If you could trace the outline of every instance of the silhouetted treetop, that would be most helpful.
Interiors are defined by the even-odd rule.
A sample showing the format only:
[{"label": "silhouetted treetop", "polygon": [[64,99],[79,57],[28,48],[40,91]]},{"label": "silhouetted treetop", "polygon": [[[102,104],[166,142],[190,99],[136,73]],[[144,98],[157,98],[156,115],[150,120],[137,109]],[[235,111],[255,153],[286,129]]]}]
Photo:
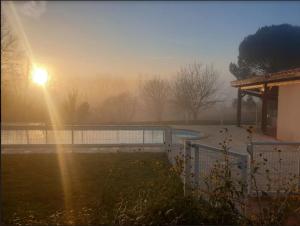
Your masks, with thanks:
[{"label": "silhouetted treetop", "polygon": [[229,68],[231,73],[238,79],[243,79],[252,75],[258,75],[266,73],[271,73],[300,67],[300,26],[294,26],[287,24],[267,26],[258,29],[256,33],[248,36],[240,43],[238,60],[237,64],[231,62]]}]

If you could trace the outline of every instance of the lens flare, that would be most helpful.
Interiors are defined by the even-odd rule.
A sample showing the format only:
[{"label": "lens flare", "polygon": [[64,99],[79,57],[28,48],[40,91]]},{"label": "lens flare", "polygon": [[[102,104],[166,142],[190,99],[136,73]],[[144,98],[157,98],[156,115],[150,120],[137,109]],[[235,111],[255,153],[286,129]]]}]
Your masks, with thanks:
[{"label": "lens flare", "polygon": [[34,68],[33,72],[32,73],[32,78],[33,82],[39,85],[45,85],[47,83],[48,79],[48,71],[47,73],[46,69],[42,68]]},{"label": "lens flare", "polygon": [[[62,123],[60,117],[50,94],[47,89],[42,89],[44,94],[45,102],[47,103],[48,111],[53,127],[54,134],[54,138],[56,145],[56,155],[58,159],[59,167],[60,170],[63,193],[64,204],[66,212],[69,214],[69,210],[72,210],[73,205],[71,197],[72,197],[73,189],[71,186],[71,179],[72,175],[79,175],[75,168],[71,172],[69,168],[71,164],[68,165],[68,161],[64,152],[62,145],[59,144],[59,134],[55,133],[62,127]],[[9,16],[12,21],[15,22],[14,26],[16,27],[21,40],[24,45],[25,51],[29,61],[29,65],[34,65],[35,59],[33,50],[32,50],[30,41],[28,39],[23,27],[22,22],[19,17],[18,13],[12,1],[8,1],[3,4],[10,12]],[[48,81],[49,83],[49,78],[47,70],[41,67],[34,66],[31,74],[31,78],[33,82],[39,85],[44,86]],[[2,13],[2,0],[1,2],[1,11]]]}]

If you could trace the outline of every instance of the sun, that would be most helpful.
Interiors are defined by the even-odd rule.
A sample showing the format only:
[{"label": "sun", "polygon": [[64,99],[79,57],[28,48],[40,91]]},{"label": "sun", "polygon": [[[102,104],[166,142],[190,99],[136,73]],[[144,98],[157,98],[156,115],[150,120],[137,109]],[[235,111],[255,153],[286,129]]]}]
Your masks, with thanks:
[{"label": "sun", "polygon": [[36,68],[35,67],[32,73],[32,81],[37,84],[40,85],[45,85],[47,83],[48,79],[48,73],[46,69],[39,67]]}]

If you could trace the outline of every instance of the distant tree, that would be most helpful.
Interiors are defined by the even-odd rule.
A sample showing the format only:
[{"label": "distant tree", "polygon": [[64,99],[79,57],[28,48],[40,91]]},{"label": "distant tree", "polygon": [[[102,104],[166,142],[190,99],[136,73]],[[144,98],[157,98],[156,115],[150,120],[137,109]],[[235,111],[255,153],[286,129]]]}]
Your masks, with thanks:
[{"label": "distant tree", "polygon": [[[242,106],[243,106],[248,110],[255,110],[257,104],[253,99],[251,96],[247,96],[247,99],[246,100],[242,99]],[[237,98],[235,98],[234,100],[233,98],[232,107],[235,108],[237,107]]]},{"label": "distant tree", "polygon": [[65,116],[65,120],[68,122],[73,123],[77,120],[77,114],[78,96],[78,90],[74,88],[67,94],[67,97],[64,103]]},{"label": "distant tree", "polygon": [[9,71],[11,71],[15,64],[15,57],[16,53],[17,39],[16,35],[12,32],[11,27],[10,27],[4,14],[1,14],[1,73]]},{"label": "distant tree", "polygon": [[206,66],[204,67],[200,64],[195,63],[182,68],[178,73],[174,81],[173,87],[174,101],[175,105],[183,111],[187,112],[190,117],[195,120],[198,118],[198,114],[201,109],[211,106],[217,102],[216,93],[217,93],[217,89],[218,73],[214,70],[213,66]]},{"label": "distant tree", "polygon": [[246,100],[246,105],[248,108],[249,109],[255,109],[256,105],[256,103],[251,96],[248,96]]},{"label": "distant tree", "polygon": [[136,98],[132,96],[129,92],[123,92],[123,93],[113,96],[109,97],[105,100],[104,100],[99,109],[100,117],[101,120],[107,122],[127,122],[131,121],[133,116],[135,112],[136,102]]},{"label": "distant tree", "polygon": [[88,102],[86,101],[81,102],[81,100],[78,89],[74,88],[68,92],[67,97],[63,103],[62,108],[62,115],[64,119],[65,122],[74,123],[76,123],[85,122],[88,117],[90,114],[90,106]]},{"label": "distant tree", "polygon": [[[4,10],[2,10],[3,3],[1,2],[1,23],[1,119],[4,121],[24,121],[28,120],[28,114],[30,110],[30,101],[28,97],[28,78],[29,70],[27,70],[28,63],[24,54],[22,50],[19,45],[19,40],[17,36],[13,31],[5,15]],[[33,115],[32,113],[29,114]]]},{"label": "distant tree", "polygon": [[149,80],[144,83],[142,87],[142,96],[145,104],[150,111],[152,113],[153,113],[154,117],[157,121],[161,121],[169,96],[170,92],[169,87],[170,89],[168,82],[157,77]]},{"label": "distant tree", "polygon": [[300,67],[300,27],[287,24],[278,25],[266,26],[258,29],[256,33],[248,36],[240,43],[238,60],[237,64],[233,63],[230,63],[229,68],[231,73],[238,79],[243,79],[254,74],[259,75],[265,73],[270,73]]},{"label": "distant tree", "polygon": [[84,101],[86,102],[83,102],[78,106],[77,111],[77,121],[82,122],[84,122],[87,118],[89,115],[90,106],[88,102]]}]

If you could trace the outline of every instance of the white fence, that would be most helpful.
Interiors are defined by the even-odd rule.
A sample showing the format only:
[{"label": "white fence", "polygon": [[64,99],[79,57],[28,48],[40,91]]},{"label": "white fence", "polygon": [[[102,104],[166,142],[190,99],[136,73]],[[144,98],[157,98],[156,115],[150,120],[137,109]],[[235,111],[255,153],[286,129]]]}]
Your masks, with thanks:
[{"label": "white fence", "polygon": [[[54,148],[58,145],[62,147],[82,148],[129,147],[139,147],[158,148],[167,152],[170,163],[174,166],[182,167],[181,177],[184,183],[185,193],[189,192],[188,190],[194,187],[202,189],[206,186],[205,180],[217,163],[224,164],[224,150],[199,143],[200,137],[190,136],[183,138],[184,136],[177,137],[174,129],[164,126],[65,126],[61,128],[54,128],[50,126],[13,126],[1,126],[1,148],[11,149]],[[241,154],[230,151],[226,152],[230,168],[234,178],[246,185],[248,193],[252,193],[254,189],[263,191],[272,192],[276,191],[291,180],[296,181],[298,190],[300,186],[300,147],[300,142],[253,142],[247,146],[249,154]],[[255,175],[255,185],[249,175],[257,165],[259,168]]]},{"label": "white fence", "polygon": [[29,126],[27,125],[23,126],[1,126],[1,147],[14,149],[19,148],[45,148],[54,147],[57,145],[64,147],[124,147],[132,147],[155,147],[167,149],[171,147],[172,137],[172,131],[170,127],[150,126],[90,126],[64,126],[60,128],[54,128],[50,126]]},{"label": "white fence", "polygon": [[[300,142],[254,142],[248,145],[249,154],[241,154],[231,151],[227,151],[226,153],[233,178],[245,186],[245,192],[251,195],[254,191],[262,191],[272,193],[287,185],[287,183],[295,183],[297,193],[299,191],[300,183],[300,150],[296,148],[300,146]],[[169,160],[173,166],[178,167],[178,163],[183,163],[183,170],[181,176],[184,184],[185,194],[189,193],[191,189],[196,188],[199,190],[203,190],[207,189],[206,179],[209,175],[217,163],[224,164],[224,150],[217,148],[201,144],[193,139],[187,139],[182,141],[182,145],[176,144],[168,154]],[[255,179],[256,185],[253,184],[252,171],[257,166],[260,168],[253,175]]]},{"label": "white fence", "polygon": [[249,183],[251,190],[255,189],[260,191],[275,192],[284,189],[293,184],[296,188],[296,192],[299,192],[300,184],[300,142],[253,142],[248,145],[248,151],[250,155],[253,160],[253,164],[250,165],[252,171],[254,167],[257,167],[257,171],[254,178],[256,183]]},{"label": "white fence", "polygon": [[[184,140],[182,145],[176,145],[168,154],[169,161],[176,167],[181,167],[177,165],[183,162],[183,170],[181,175],[184,185],[184,190],[185,194],[189,193],[191,189],[196,188],[201,190],[205,189],[206,183],[206,179],[209,175],[211,171],[215,166],[216,163],[224,164],[224,151],[221,149],[197,143],[194,138],[193,140]],[[229,162],[230,167],[234,177],[246,183],[247,183],[248,160],[248,156],[243,154],[239,154],[234,152],[228,151],[227,155]]]}]

